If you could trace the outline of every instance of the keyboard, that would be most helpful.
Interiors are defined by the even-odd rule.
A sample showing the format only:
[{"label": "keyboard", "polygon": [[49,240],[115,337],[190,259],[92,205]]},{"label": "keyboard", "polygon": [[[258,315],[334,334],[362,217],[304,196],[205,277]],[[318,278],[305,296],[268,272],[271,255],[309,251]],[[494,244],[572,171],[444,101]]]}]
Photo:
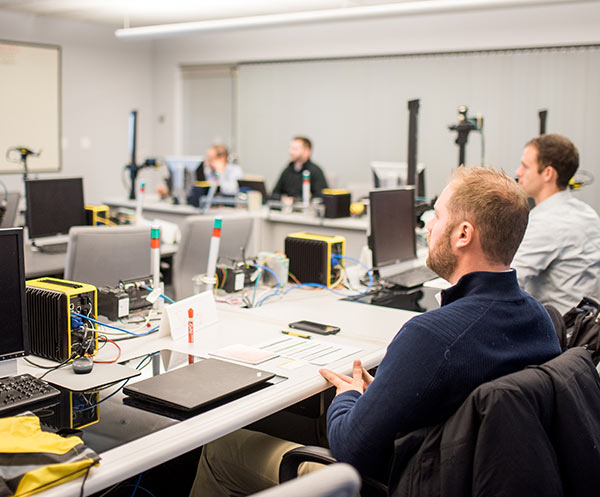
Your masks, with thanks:
[{"label": "keyboard", "polygon": [[47,400],[60,395],[60,391],[47,383],[29,374],[21,374],[21,375],[5,377],[0,378],[0,415],[18,409],[26,410],[28,406]]},{"label": "keyboard", "polygon": [[44,253],[51,254],[55,254],[66,253],[68,246],[68,242],[62,243],[43,245],[35,245],[39,252]]},{"label": "keyboard", "polygon": [[392,284],[406,288],[411,288],[419,286],[428,281],[437,278],[437,274],[426,266],[418,266],[408,270],[385,278],[385,281]]}]

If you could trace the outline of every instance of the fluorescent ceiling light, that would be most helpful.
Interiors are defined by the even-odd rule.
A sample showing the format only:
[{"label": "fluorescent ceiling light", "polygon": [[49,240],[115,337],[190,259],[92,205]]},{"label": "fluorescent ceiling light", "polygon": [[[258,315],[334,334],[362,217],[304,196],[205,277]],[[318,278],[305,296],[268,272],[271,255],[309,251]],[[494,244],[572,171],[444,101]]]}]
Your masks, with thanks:
[{"label": "fluorescent ceiling light", "polygon": [[204,32],[210,32],[302,24],[400,16],[424,14],[434,14],[460,11],[493,9],[555,4],[590,2],[598,0],[423,0],[398,3],[288,13],[201,21],[117,29],[115,35],[120,38],[144,38]]}]

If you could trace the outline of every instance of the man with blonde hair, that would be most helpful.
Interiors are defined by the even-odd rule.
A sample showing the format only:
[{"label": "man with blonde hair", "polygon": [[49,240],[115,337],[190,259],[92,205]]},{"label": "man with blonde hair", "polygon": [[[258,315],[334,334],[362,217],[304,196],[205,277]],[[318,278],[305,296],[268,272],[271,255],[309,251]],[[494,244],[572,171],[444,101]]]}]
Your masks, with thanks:
[{"label": "man with blonde hair", "polygon": [[[327,413],[327,434],[332,453],[339,461],[350,463],[362,474],[386,481],[396,438],[421,428],[443,422],[450,417],[477,386],[530,365],[546,362],[560,353],[560,347],[550,318],[541,304],[519,288],[514,270],[509,267],[526,229],[529,209],[526,196],[514,181],[502,172],[480,167],[469,169],[459,167],[435,204],[435,215],[427,224],[429,235],[428,267],[454,285],[442,292],[441,307],[414,317],[404,324],[389,346],[375,377],[369,375],[358,360],[354,361],[352,377],[324,369],[320,372],[338,391]],[[222,450],[209,449],[203,452],[196,483],[208,495],[241,495],[259,490],[269,481],[276,484],[276,463],[291,444],[260,434],[249,435],[247,430],[244,435],[235,434],[216,442]],[[235,454],[234,439],[241,436],[251,449],[269,445],[268,453],[254,450],[251,457],[240,459],[252,464],[232,465],[218,454]],[[268,462],[275,469],[261,474],[260,478],[250,479],[249,473]]]}]

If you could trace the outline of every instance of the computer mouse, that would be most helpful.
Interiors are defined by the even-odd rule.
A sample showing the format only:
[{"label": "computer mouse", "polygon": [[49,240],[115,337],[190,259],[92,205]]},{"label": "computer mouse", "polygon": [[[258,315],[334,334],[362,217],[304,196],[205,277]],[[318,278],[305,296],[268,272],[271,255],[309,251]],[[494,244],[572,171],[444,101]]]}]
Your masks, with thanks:
[{"label": "computer mouse", "polygon": [[72,367],[75,374],[86,374],[91,372],[93,368],[93,361],[91,357],[81,356],[73,360]]}]

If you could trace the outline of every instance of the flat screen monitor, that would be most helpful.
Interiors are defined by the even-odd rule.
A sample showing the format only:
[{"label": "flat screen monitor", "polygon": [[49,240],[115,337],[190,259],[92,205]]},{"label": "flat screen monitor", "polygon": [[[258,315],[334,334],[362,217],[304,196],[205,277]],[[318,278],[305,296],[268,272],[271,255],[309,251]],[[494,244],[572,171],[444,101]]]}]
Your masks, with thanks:
[{"label": "flat screen monitor", "polygon": [[402,184],[406,184],[407,180],[408,167],[407,163],[397,162],[389,162],[375,161],[371,163],[371,168],[374,174],[374,183],[376,188],[394,188]]},{"label": "flat screen monitor", "polygon": [[413,186],[399,189],[386,189],[371,191],[369,195],[369,205],[371,229],[370,233],[369,244],[372,251],[373,267],[377,268],[398,263],[405,260],[414,259],[416,255],[415,216],[415,191]]},{"label": "flat screen monitor", "polygon": [[27,313],[25,287],[24,258],[23,251],[23,228],[13,228],[9,229],[0,229],[0,280],[0,362],[29,354],[29,346],[27,330]]},{"label": "flat screen monitor", "polygon": [[72,226],[85,225],[86,221],[84,206],[82,178],[62,178],[58,179],[30,180],[26,181],[26,204],[27,224],[29,231],[29,235],[31,239],[67,233]]}]

